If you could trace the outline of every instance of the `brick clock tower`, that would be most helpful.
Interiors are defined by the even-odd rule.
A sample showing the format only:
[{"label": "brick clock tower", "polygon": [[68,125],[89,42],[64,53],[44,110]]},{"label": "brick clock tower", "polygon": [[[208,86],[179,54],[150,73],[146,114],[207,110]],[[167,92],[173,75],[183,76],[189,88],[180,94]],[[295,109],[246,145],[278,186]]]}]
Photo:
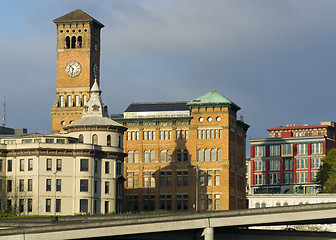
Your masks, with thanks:
[{"label": "brick clock tower", "polygon": [[81,10],[78,9],[54,20],[57,27],[57,72],[56,95],[56,100],[51,111],[52,119],[52,134],[60,133],[64,127],[81,118],[84,104],[88,101],[90,89],[96,78],[99,85],[100,53],[100,30],[105,26]]}]

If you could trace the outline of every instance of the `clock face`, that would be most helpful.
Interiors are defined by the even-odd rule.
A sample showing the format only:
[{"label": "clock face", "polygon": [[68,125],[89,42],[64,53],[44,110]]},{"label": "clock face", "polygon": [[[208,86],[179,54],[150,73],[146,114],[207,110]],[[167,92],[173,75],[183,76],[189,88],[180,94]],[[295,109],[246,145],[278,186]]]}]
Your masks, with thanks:
[{"label": "clock face", "polygon": [[74,77],[78,76],[81,72],[81,66],[79,62],[75,61],[71,61],[67,63],[65,68],[65,72],[66,72],[68,76],[73,77]]},{"label": "clock face", "polygon": [[93,66],[92,70],[93,72],[93,77],[96,79],[98,76],[98,67],[96,63],[94,63]]}]

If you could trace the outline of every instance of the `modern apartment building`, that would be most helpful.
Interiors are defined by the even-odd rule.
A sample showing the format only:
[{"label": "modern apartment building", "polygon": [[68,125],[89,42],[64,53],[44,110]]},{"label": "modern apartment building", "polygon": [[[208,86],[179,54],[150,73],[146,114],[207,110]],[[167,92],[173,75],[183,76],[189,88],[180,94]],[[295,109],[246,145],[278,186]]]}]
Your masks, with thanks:
[{"label": "modern apartment building", "polygon": [[129,155],[125,159],[125,205],[128,211],[158,210],[179,211],[195,211],[241,209],[245,207],[245,146],[246,132],[249,126],[242,121],[237,119],[237,112],[241,108],[216,91],[211,91],[189,102],[172,102],[132,103],[125,111],[123,117],[114,119],[129,129],[124,135],[124,151]]},{"label": "modern apartment building", "polygon": [[316,193],[317,187],[314,180],[324,157],[329,149],[336,147],[336,128],[334,122],[321,122],[321,125],[302,125],[298,126],[292,125],[283,126],[267,129],[270,134],[270,138],[258,139],[250,139],[251,149],[251,158],[248,165],[249,180],[248,185],[249,194],[276,193],[302,193],[309,194]]}]

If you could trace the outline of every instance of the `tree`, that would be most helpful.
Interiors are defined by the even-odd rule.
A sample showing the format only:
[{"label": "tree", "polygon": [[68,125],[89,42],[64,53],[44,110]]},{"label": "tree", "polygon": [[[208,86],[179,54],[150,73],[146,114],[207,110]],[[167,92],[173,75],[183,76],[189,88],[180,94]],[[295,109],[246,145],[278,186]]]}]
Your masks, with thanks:
[{"label": "tree", "polygon": [[317,175],[316,180],[315,182],[318,183],[320,188],[321,192],[326,193],[336,193],[336,149],[331,149],[327,154],[324,159],[323,163],[320,167],[320,169]]}]

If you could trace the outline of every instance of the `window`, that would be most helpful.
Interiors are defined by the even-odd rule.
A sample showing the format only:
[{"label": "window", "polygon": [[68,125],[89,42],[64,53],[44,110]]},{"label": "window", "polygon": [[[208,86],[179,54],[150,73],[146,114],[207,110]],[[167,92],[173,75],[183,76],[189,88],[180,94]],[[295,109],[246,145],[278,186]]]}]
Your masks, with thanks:
[{"label": "window", "polygon": [[28,159],[28,171],[33,171],[33,159]]},{"label": "window", "polygon": [[204,160],[207,161],[209,161],[210,157],[210,150],[209,149],[205,149],[204,153],[206,154],[204,154],[205,156]]},{"label": "window", "polygon": [[172,160],[172,155],[171,150],[167,150],[167,162],[171,162]]},{"label": "window", "polygon": [[147,149],[144,153],[144,162],[147,163],[149,162],[149,152]]},{"label": "window", "polygon": [[105,174],[109,174],[110,172],[110,162],[106,161],[105,164]]},{"label": "window", "polygon": [[308,182],[308,173],[306,172],[297,172],[297,183],[304,183]]},{"label": "window", "polygon": [[172,184],[172,175],[171,171],[160,171],[160,177],[159,182],[160,180],[160,186],[162,187],[167,186],[171,186]]},{"label": "window", "polygon": [[160,197],[160,209],[163,210],[171,210],[171,195],[167,195],[161,194]]},{"label": "window", "polygon": [[138,163],[138,161],[139,157],[137,156],[139,156],[138,151],[134,151],[134,163]]},{"label": "window", "polygon": [[7,180],[7,192],[12,192],[12,180]]},{"label": "window", "polygon": [[220,208],[220,195],[219,194],[215,194],[215,210],[219,210]]},{"label": "window", "polygon": [[210,170],[208,171],[207,172],[207,186],[212,186],[212,171]]},{"label": "window", "polygon": [[107,135],[107,146],[111,146],[111,136],[109,135]]},{"label": "window", "polygon": [[61,199],[56,199],[56,212],[61,212]]},{"label": "window", "polygon": [[212,195],[211,194],[207,194],[207,210],[212,210]]},{"label": "window", "polygon": [[56,179],[56,191],[61,191],[61,179]]},{"label": "window", "polygon": [[46,171],[51,171],[52,167],[52,159],[46,159]]},{"label": "window", "polygon": [[98,162],[96,159],[94,162],[94,172],[97,173],[98,171]]},{"label": "window", "polygon": [[318,174],[318,171],[313,171],[311,172],[312,176],[312,181],[315,181]]},{"label": "window", "polygon": [[84,137],[81,133],[79,136],[79,143],[83,143],[84,139]]},{"label": "window", "polygon": [[308,167],[308,159],[297,159],[297,169],[307,169]]},{"label": "window", "polygon": [[24,191],[24,179],[20,179],[19,182],[19,191],[22,192]]},{"label": "window", "polygon": [[280,160],[269,160],[269,170],[272,171],[279,171],[280,169]]},{"label": "window", "polygon": [[181,150],[177,150],[177,161],[180,162],[182,161],[182,151]]},{"label": "window", "polygon": [[255,146],[255,156],[257,157],[261,157],[265,156],[265,146]]},{"label": "window", "polygon": [[46,143],[54,143],[54,139],[46,139],[46,141],[45,139]]},{"label": "window", "polygon": [[84,179],[81,179],[80,182],[80,192],[88,192],[88,180]]},{"label": "window", "polygon": [[97,146],[98,142],[98,137],[95,133],[93,136],[92,134],[92,144],[96,144]]},{"label": "window", "polygon": [[203,161],[203,151],[204,150],[200,149],[198,151],[198,161]]},{"label": "window", "polygon": [[3,159],[0,159],[0,172],[4,171],[3,170]]},{"label": "window", "polygon": [[32,191],[33,187],[33,183],[32,179],[28,179],[28,191]]},{"label": "window", "polygon": [[51,199],[46,199],[46,212],[51,212]]},{"label": "window", "polygon": [[216,161],[216,150],[215,149],[211,149],[210,160],[211,161]]},{"label": "window", "polygon": [[188,186],[188,171],[177,171],[177,186]]},{"label": "window", "polygon": [[60,99],[60,107],[64,107],[64,98],[61,94]]},{"label": "window", "polygon": [[108,194],[109,192],[109,182],[106,181],[105,184],[105,194]]},{"label": "window", "polygon": [[284,182],[285,184],[289,184],[293,182],[293,177],[292,172],[285,172],[284,175]]},{"label": "window", "polygon": [[139,187],[139,183],[138,179],[139,175],[138,172],[128,172],[127,175],[127,186],[130,188],[135,187],[133,188]]},{"label": "window", "polygon": [[8,160],[7,163],[7,172],[11,172],[12,170],[12,160]]},{"label": "window", "polygon": [[79,106],[79,96],[77,94],[75,97],[75,106]]},{"label": "window", "polygon": [[80,199],[80,212],[88,212],[88,199]]},{"label": "window", "polygon": [[57,171],[61,171],[62,169],[62,159],[56,159],[56,169]]},{"label": "window", "polygon": [[255,180],[254,178],[255,182],[255,185],[261,185],[265,184],[265,179],[264,174],[254,174]]},{"label": "window", "polygon": [[20,213],[24,212],[24,199],[19,199],[19,212],[22,212]]},{"label": "window", "polygon": [[265,162],[262,160],[256,160],[254,161],[255,165],[255,171],[265,171]]},{"label": "window", "polygon": [[217,151],[217,161],[222,161],[222,151],[223,150],[219,149]]},{"label": "window", "polygon": [[165,162],[166,152],[165,150],[161,150],[160,155],[160,160],[161,162]]},{"label": "window", "polygon": [[128,163],[132,163],[133,159],[133,152],[132,151],[128,151],[127,162]]},{"label": "window", "polygon": [[286,159],[282,160],[284,161],[284,170],[292,170],[293,163],[293,159]]},{"label": "window", "polygon": [[188,195],[176,195],[176,200],[177,202],[176,207],[177,205],[177,210],[188,210]]},{"label": "window", "polygon": [[87,159],[80,159],[80,171],[88,171],[89,164],[89,160]]},{"label": "window", "polygon": [[313,143],[312,146],[312,154],[318,154],[323,153],[323,143]]},{"label": "window", "polygon": [[122,175],[122,163],[118,161],[117,160],[116,169],[116,174],[118,175]]},{"label": "window", "polygon": [[313,158],[312,161],[312,167],[313,169],[317,169],[320,168],[321,164],[321,158]]},{"label": "window", "polygon": [[156,151],[152,150],[150,152],[150,162],[155,162],[155,152]]},{"label": "window", "polygon": [[280,184],[280,173],[273,173],[269,174],[269,180],[270,184]]},{"label": "window", "polygon": [[200,186],[205,186],[205,172],[202,170],[199,171]]},{"label": "window", "polygon": [[51,191],[51,179],[46,179],[46,191]]},{"label": "window", "polygon": [[270,156],[280,156],[280,145],[271,145],[270,148]]},{"label": "window", "polygon": [[109,201],[105,201],[104,206],[105,204],[104,209],[105,207],[104,211],[105,209],[105,214],[109,212]]},{"label": "window", "polygon": [[147,140],[147,132],[145,130],[143,133],[143,140]]},{"label": "window", "polygon": [[220,184],[220,171],[218,170],[213,171],[215,172],[215,179],[214,186],[219,186]]},{"label": "window", "polygon": [[308,147],[307,146],[309,145],[305,144],[297,144],[297,155],[306,155],[307,153],[307,149]]},{"label": "window", "polygon": [[24,159],[20,159],[20,171],[24,171]]},{"label": "window", "polygon": [[32,212],[32,199],[30,198],[28,198],[27,206],[27,210],[28,212]]},{"label": "window", "polygon": [[[56,139],[56,143],[60,144],[64,144],[65,143],[65,139]],[[70,121],[70,123],[71,123],[71,122]]]},{"label": "window", "polygon": [[282,155],[292,155],[292,144],[282,144]]}]

